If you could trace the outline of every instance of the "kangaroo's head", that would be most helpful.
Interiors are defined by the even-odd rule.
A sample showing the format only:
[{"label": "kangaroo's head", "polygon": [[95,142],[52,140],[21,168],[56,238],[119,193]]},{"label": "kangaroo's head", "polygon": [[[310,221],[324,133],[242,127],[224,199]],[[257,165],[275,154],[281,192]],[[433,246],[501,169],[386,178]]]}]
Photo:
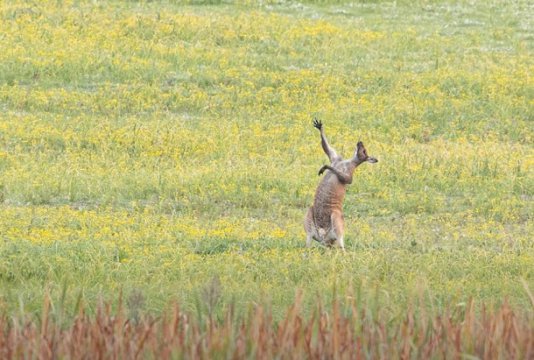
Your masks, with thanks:
[{"label": "kangaroo's head", "polygon": [[374,157],[372,157],[368,156],[367,152],[364,145],[360,140],[357,144],[357,149],[356,151],[353,159],[359,164],[363,163],[364,162],[375,163],[379,161]]}]

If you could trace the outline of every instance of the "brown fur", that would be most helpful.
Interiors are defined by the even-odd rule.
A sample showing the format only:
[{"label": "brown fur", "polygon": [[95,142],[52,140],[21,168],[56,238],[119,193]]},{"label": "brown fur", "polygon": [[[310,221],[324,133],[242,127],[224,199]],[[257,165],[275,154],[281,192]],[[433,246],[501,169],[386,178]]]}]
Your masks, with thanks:
[{"label": "brown fur", "polygon": [[353,175],[356,168],[364,162],[378,162],[375,158],[368,156],[363,143],[358,142],[357,149],[353,157],[348,160],[343,160],[329,144],[325,136],[321,121],[314,120],[314,126],[321,131],[321,143],[324,151],[330,159],[331,165],[324,165],[319,172],[319,176],[328,169],[328,171],[321,181],[316,191],[313,205],[307,211],[304,222],[304,227],[307,235],[306,246],[311,246],[312,238],[320,242],[327,246],[337,245],[344,250],[344,221],[342,207],[346,191],[346,186],[352,183]]}]

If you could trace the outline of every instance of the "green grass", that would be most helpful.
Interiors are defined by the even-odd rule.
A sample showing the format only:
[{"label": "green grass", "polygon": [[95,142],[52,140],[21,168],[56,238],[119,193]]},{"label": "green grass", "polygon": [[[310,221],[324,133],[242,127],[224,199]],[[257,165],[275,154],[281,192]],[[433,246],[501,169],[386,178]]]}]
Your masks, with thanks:
[{"label": "green grass", "polygon": [[[294,300],[295,289],[304,289],[305,310],[319,297],[331,302],[334,291],[341,299],[356,291],[361,302],[399,316],[415,298],[423,298],[437,310],[472,299],[495,306],[508,298],[512,305],[532,311],[522,280],[534,290],[533,169],[533,11],[528,2],[336,2],[207,4],[163,2],[12,2],[0,5],[0,312],[11,314],[39,314],[47,293],[73,317],[81,301],[90,309],[102,298],[116,303],[119,295],[142,294],[141,310],[158,314],[176,299],[189,311],[206,311],[204,294],[216,278],[220,283],[217,313],[233,302],[242,313],[257,302],[271,306],[277,319]],[[346,157],[351,155],[359,139],[380,163],[359,167],[345,200],[346,254],[321,248],[305,249],[302,220],[319,181],[317,171],[327,161],[310,121],[315,115],[323,120],[331,144]]]}]

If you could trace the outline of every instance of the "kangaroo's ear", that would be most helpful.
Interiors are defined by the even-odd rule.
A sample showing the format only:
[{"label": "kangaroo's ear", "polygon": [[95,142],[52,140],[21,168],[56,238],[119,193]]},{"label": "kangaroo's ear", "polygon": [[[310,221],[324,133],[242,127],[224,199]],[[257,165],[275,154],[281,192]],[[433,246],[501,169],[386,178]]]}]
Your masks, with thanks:
[{"label": "kangaroo's ear", "polygon": [[364,145],[362,141],[359,141],[357,144],[357,151],[358,157],[362,158],[360,157],[366,156],[366,151]]}]

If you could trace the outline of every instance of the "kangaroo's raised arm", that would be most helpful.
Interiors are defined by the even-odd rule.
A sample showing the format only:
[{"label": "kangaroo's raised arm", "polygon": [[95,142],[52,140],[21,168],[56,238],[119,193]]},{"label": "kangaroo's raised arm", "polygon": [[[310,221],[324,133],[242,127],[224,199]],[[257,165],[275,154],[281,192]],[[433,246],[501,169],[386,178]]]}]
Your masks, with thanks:
[{"label": "kangaroo's raised arm", "polygon": [[336,152],[329,144],[326,138],[322,122],[315,118],[312,125],[320,131],[321,139],[321,144],[324,151],[329,158],[331,163],[333,163],[342,159]]},{"label": "kangaroo's raised arm", "polygon": [[328,165],[323,165],[321,169],[319,171],[318,175],[322,175],[323,172],[328,169],[329,170],[333,173],[335,174],[339,181],[343,184],[351,184],[352,182],[352,175],[347,175]]}]

